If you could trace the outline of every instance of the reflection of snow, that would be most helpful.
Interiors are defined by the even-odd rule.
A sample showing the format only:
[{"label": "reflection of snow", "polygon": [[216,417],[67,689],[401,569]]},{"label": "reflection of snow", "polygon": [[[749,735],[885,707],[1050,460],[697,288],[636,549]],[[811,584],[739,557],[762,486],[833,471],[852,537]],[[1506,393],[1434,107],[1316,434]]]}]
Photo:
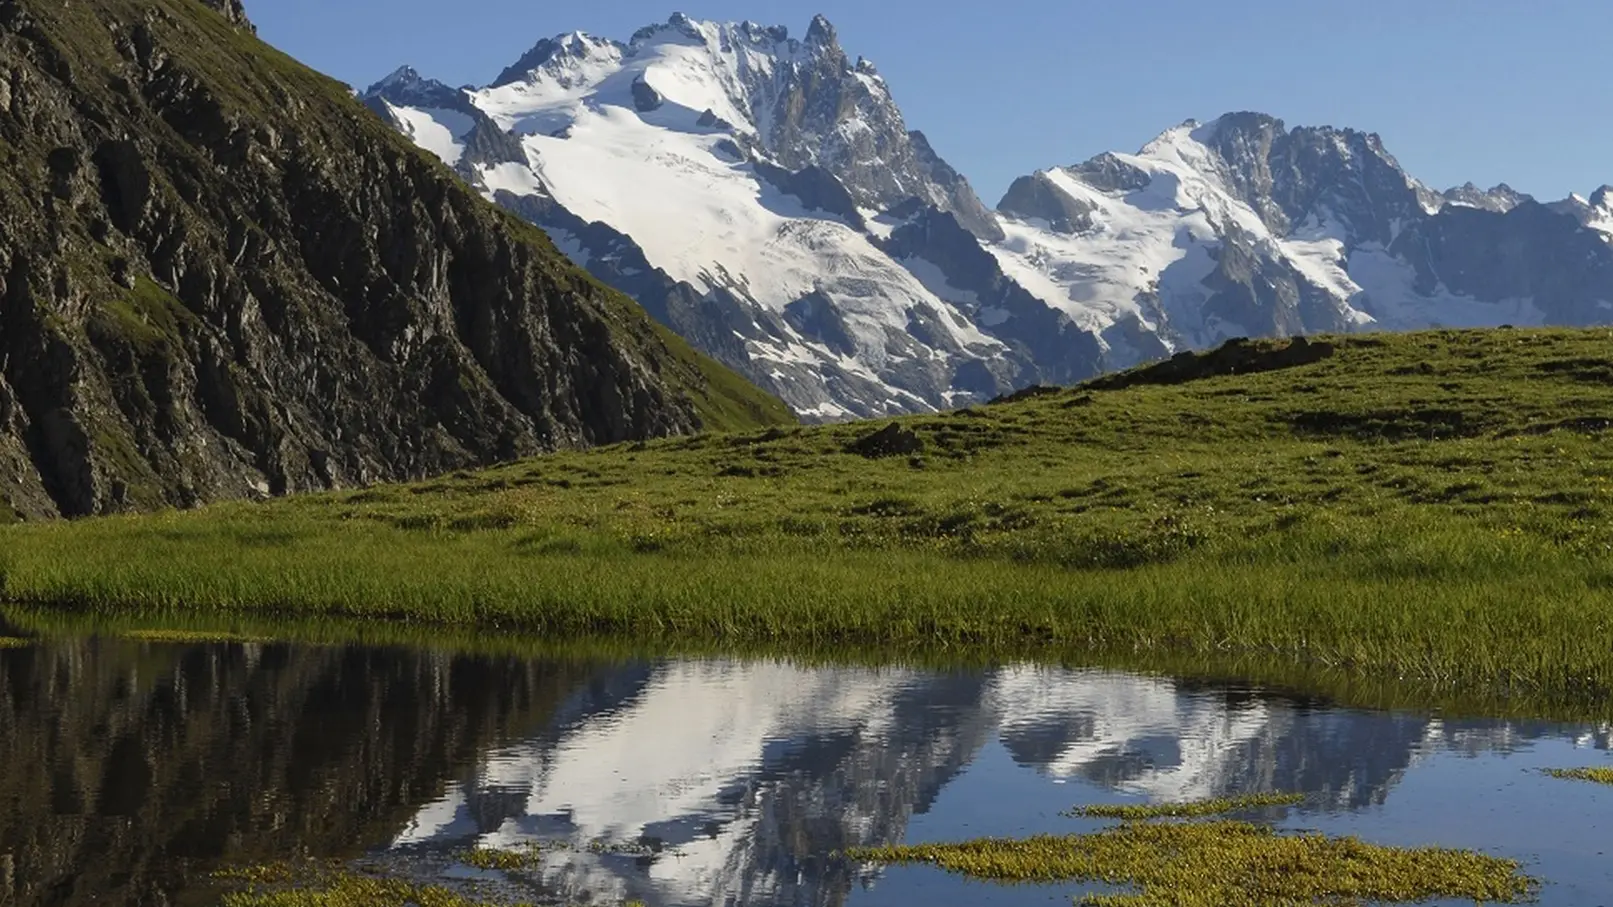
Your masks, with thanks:
[{"label": "reflection of snow", "polygon": [[1208,698],[1184,696],[1168,680],[1095,673],[1073,673],[1022,667],[1001,673],[989,688],[993,709],[1002,716],[1001,733],[1006,739],[1050,728],[1069,731],[1065,744],[1041,763],[1040,770],[1057,777],[1069,777],[1098,762],[1135,753],[1138,745],[1172,751],[1146,753],[1148,771],[1119,782],[1119,788],[1169,800],[1212,796],[1224,790],[1225,761],[1241,757],[1240,745],[1258,738],[1273,722],[1272,710],[1258,703],[1235,709]]},{"label": "reflection of snow", "polygon": [[[423,809],[396,843],[410,846],[435,839],[465,841],[468,832],[481,846],[508,847],[557,831],[568,835],[581,852],[555,854],[545,870],[566,889],[622,897],[648,895],[623,889],[618,856],[585,852],[590,843],[617,845],[664,837],[676,848],[676,856],[656,861],[648,870],[648,882],[666,903],[702,902],[718,891],[737,895],[756,844],[758,825],[772,818],[744,806],[756,797],[754,778],[764,772],[769,755],[795,741],[852,737],[877,742],[889,737],[893,696],[916,677],[903,671],[813,671],[775,663],[687,662],[666,666],[628,702],[577,721],[558,742],[532,742],[499,748],[486,756],[477,770],[476,785],[491,792],[520,792],[524,807],[493,828],[467,827],[465,819],[475,811],[457,786]],[[849,814],[844,818],[854,826],[867,820]]]},{"label": "reflection of snow", "polygon": [[[1299,790],[1346,808],[1379,801],[1411,765],[1433,750],[1505,750],[1557,729],[1492,722],[1461,722],[1303,706],[1278,698],[1185,689],[1165,678],[1017,666],[977,675],[713,661],[671,663],[630,674],[593,699],[580,699],[549,733],[487,751],[468,778],[422,808],[395,841],[398,846],[514,846],[537,839],[569,841],[573,849],[550,852],[541,874],[560,894],[663,904],[834,903],[852,885],[851,867],[827,868],[822,855],[849,845],[900,840],[913,813],[921,812],[994,735],[1017,763],[1055,780],[1074,778],[1158,800],[1190,799],[1251,790]],[[654,860],[588,849],[641,843],[669,848]],[[1587,735],[1587,744],[1607,747],[1608,728]]]}]

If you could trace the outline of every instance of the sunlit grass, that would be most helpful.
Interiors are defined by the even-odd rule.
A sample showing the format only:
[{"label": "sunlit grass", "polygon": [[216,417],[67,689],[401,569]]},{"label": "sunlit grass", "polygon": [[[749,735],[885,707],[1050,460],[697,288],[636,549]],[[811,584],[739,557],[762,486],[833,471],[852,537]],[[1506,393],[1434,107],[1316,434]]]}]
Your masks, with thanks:
[{"label": "sunlit grass", "polygon": [[120,634],[125,638],[142,642],[173,644],[240,643],[255,643],[260,644],[272,641],[269,637],[257,636],[224,631],[165,629],[132,629]]},{"label": "sunlit grass", "polygon": [[879,863],[921,863],[984,880],[1019,883],[1098,882],[1134,888],[1133,892],[1087,896],[1081,903],[1114,907],[1221,907],[1232,904],[1266,907],[1399,903],[1444,898],[1509,904],[1529,899],[1535,887],[1514,861],[1459,850],[1381,847],[1352,838],[1334,838],[1316,834],[1284,834],[1256,824],[1218,821],[1207,823],[1127,823],[1092,834],[1011,839],[984,839],[960,843],[859,849],[848,854],[851,859]]},{"label": "sunlit grass", "polygon": [[924,445],[917,455],[868,460],[847,449],[876,426],[845,425],[687,438],[554,456],[419,483],[177,513],[0,529],[0,594],[12,602],[107,619],[293,622],[331,627],[389,624],[430,638],[454,627],[473,635],[605,640],[646,648],[818,653],[874,650],[917,658],[1014,657],[1106,663],[1197,663],[1212,672],[1320,673],[1512,701],[1613,702],[1613,450],[1602,432],[1613,420],[1613,375],[1609,331],[1494,331],[1341,339],[1337,356],[1297,368],[1104,390],[1085,387],[957,413],[903,420]]},{"label": "sunlit grass", "polygon": [[1255,793],[1223,798],[1214,798],[1178,803],[1122,805],[1114,804],[1087,805],[1070,810],[1067,814],[1076,817],[1136,821],[1160,818],[1183,818],[1204,817],[1256,809],[1295,805],[1305,801],[1305,794],[1273,793]]}]

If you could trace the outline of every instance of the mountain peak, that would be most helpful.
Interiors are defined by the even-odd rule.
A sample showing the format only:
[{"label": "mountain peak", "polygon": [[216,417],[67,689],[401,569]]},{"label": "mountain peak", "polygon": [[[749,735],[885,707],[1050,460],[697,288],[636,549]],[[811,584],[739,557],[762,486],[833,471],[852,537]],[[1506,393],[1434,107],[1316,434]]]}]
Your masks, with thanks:
[{"label": "mountain peak", "polygon": [[400,67],[387,76],[373,84],[364,92],[364,96],[372,96],[381,94],[389,90],[414,86],[423,83],[423,79],[416,69],[409,65],[405,65]]},{"label": "mountain peak", "polygon": [[392,104],[434,107],[457,107],[463,104],[463,90],[453,88],[437,80],[425,78],[413,67],[405,65],[363,91],[359,96],[378,112],[384,112],[375,102],[380,99]]},{"label": "mountain peak", "polygon": [[580,31],[573,31],[540,40],[516,62],[502,71],[490,86],[497,87],[526,80],[539,70],[563,60],[582,61],[615,54],[619,56],[624,47],[618,43],[608,39],[596,38]]},{"label": "mountain peak", "polygon": [[636,31],[630,39],[629,46],[636,48],[662,40],[669,35],[698,42],[706,42],[715,27],[715,23],[704,22],[681,12],[675,12],[663,23],[652,24]]},{"label": "mountain peak", "polygon": [[836,29],[824,15],[818,14],[813,19],[809,27],[805,40],[808,45],[828,47],[838,45],[838,37]]},{"label": "mountain peak", "polygon": [[1439,195],[1445,202],[1465,207],[1477,208],[1498,213],[1504,213],[1524,202],[1533,200],[1530,196],[1515,190],[1506,183],[1501,183],[1487,190],[1479,188],[1475,183],[1469,181],[1461,186],[1446,190]]}]

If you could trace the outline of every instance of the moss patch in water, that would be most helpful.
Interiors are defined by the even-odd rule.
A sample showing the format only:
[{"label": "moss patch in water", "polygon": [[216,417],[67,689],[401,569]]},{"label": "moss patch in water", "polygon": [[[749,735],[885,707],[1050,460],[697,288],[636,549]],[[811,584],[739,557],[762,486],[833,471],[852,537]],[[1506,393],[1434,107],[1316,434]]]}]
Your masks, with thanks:
[{"label": "moss patch in water", "polygon": [[1199,823],[1127,823],[1092,834],[1011,839],[983,839],[960,843],[857,849],[846,854],[854,860],[883,863],[927,863],[955,873],[992,881],[1036,883],[1071,881],[1132,886],[1135,892],[1086,896],[1081,903],[1095,907],[1211,907],[1234,903],[1260,907],[1411,902],[1442,897],[1493,903],[1517,903],[1531,898],[1537,885],[1513,861],[1465,851],[1430,848],[1395,848],[1317,834],[1281,834],[1266,826],[1230,821]]},{"label": "moss patch in water", "polygon": [[1602,784],[1613,785],[1613,767],[1595,768],[1548,769],[1547,774],[1557,779],[1588,781]]},{"label": "moss patch in water", "polygon": [[[241,884],[243,889],[226,893],[219,902],[222,907],[532,907],[530,902],[491,896],[471,885],[451,886],[401,878],[372,869],[347,869],[333,862],[296,865],[282,862],[232,868],[213,873],[214,879]],[[476,849],[467,853],[467,862],[482,868],[508,870],[529,867],[539,851],[536,846],[518,850]],[[646,907],[640,900],[623,902],[620,907]],[[594,902],[595,907],[606,907],[617,902]]]},{"label": "moss patch in water", "polygon": [[1256,793],[1224,798],[1213,798],[1188,802],[1135,805],[1110,804],[1083,806],[1067,811],[1065,815],[1082,818],[1113,819],[1135,821],[1159,818],[1187,818],[1212,816],[1247,810],[1296,805],[1305,799],[1304,794],[1272,793]]},{"label": "moss patch in water", "polygon": [[518,907],[508,901],[484,900],[442,886],[421,884],[400,879],[341,873],[323,880],[319,884],[308,887],[264,888],[254,887],[248,890],[228,893],[220,901],[221,907]]},{"label": "moss patch in water", "polygon": [[467,865],[484,870],[515,871],[529,868],[536,865],[540,857],[540,850],[536,845],[519,849],[501,849],[477,847],[464,853],[461,858]]}]

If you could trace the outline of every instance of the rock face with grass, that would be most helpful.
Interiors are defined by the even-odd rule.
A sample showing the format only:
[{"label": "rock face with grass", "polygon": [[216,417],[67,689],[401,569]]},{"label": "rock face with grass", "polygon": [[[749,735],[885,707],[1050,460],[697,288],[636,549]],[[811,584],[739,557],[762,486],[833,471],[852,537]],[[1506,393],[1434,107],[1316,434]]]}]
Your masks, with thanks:
[{"label": "rock face with grass", "polygon": [[659,328],[631,304],[569,265],[542,234],[475,197],[452,174],[376,120],[342,88],[258,42],[237,0],[89,0],[0,2],[0,466],[0,517],[92,514],[399,479],[568,447],[781,418],[781,407]]}]

